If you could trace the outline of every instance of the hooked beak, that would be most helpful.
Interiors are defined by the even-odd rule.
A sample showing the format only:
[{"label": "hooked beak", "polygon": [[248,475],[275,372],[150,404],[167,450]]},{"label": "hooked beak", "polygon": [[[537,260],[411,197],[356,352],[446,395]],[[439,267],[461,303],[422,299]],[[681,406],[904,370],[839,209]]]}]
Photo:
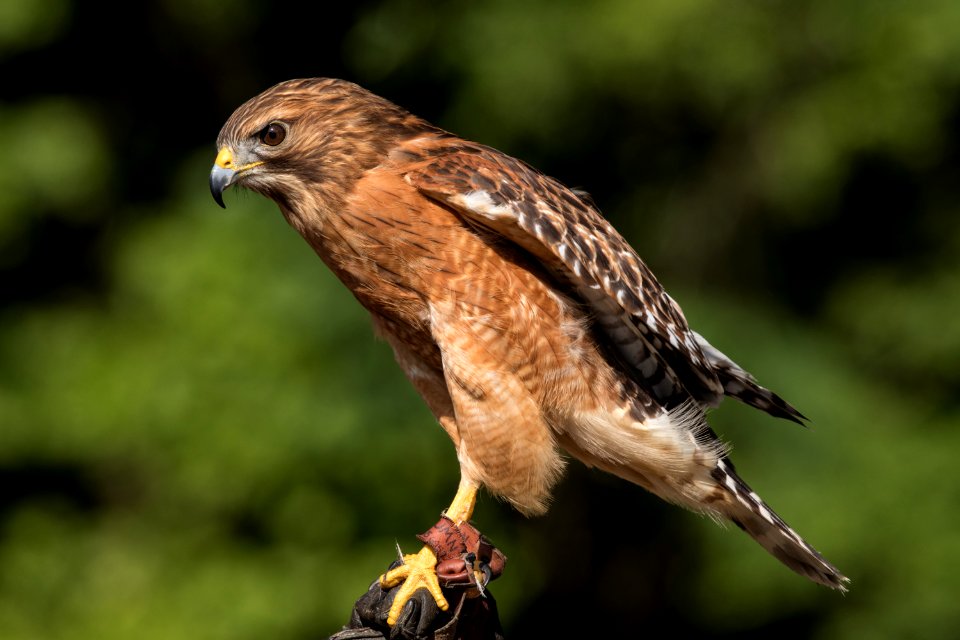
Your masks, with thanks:
[{"label": "hooked beak", "polygon": [[223,199],[222,192],[232,184],[238,173],[234,167],[233,155],[231,151],[227,146],[220,149],[210,174],[210,187],[211,193],[214,199],[222,208],[226,208]]},{"label": "hooked beak", "polygon": [[247,163],[238,166],[231,150],[228,146],[224,146],[219,151],[210,175],[210,187],[213,198],[221,207],[226,208],[222,196],[223,191],[236,182],[244,172],[264,164],[262,160]]}]

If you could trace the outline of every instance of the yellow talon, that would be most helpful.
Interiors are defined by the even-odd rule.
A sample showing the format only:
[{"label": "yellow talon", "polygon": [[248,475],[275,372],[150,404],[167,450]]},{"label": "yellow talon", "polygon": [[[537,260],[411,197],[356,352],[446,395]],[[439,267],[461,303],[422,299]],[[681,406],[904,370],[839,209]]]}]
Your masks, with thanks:
[{"label": "yellow talon", "polygon": [[[403,564],[380,576],[379,581],[382,588],[391,588],[402,584],[395,597],[388,615],[387,622],[389,626],[394,626],[403,608],[417,589],[424,588],[428,590],[441,610],[445,611],[449,609],[449,605],[443,594],[436,574],[437,556],[429,546],[425,546],[419,553],[403,556]],[[477,485],[462,479],[457,494],[445,514],[457,524],[468,521],[472,514],[476,501]]]},{"label": "yellow talon", "polygon": [[389,571],[380,577],[380,583],[383,588],[391,588],[403,583],[395,597],[387,618],[387,625],[394,626],[404,606],[410,599],[415,591],[420,588],[425,588],[430,592],[439,608],[446,611],[449,605],[442,593],[436,573],[437,558],[431,547],[425,546],[419,553],[406,555],[403,559],[403,564]]}]

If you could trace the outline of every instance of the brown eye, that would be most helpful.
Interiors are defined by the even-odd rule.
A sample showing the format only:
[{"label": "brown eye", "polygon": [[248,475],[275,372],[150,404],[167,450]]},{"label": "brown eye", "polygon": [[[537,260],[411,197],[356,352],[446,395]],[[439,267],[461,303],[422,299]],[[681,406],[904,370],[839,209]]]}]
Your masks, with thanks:
[{"label": "brown eye", "polygon": [[275,146],[279,144],[284,140],[286,133],[285,127],[278,123],[271,123],[262,130],[259,134],[260,141],[265,144],[271,146]]}]

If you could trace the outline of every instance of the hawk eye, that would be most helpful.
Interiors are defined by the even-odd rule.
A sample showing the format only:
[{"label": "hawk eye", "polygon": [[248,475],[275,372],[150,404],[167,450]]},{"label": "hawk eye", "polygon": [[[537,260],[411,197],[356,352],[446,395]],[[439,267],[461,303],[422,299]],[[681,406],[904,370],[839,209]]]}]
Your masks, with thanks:
[{"label": "hawk eye", "polygon": [[274,122],[269,124],[259,132],[259,140],[263,143],[270,146],[275,146],[280,144],[284,140],[286,133],[284,126],[279,123]]}]

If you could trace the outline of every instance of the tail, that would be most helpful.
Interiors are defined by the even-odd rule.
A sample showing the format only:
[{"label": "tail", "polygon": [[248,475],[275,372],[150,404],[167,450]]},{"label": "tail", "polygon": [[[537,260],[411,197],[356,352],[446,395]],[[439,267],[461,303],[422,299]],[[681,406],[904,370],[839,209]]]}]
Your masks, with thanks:
[{"label": "tail", "polygon": [[711,475],[729,493],[724,500],[714,505],[719,511],[758,542],[761,546],[795,572],[825,586],[846,592],[849,579],[843,575],[817,551],[807,543],[761,500],[736,473],[732,463],[727,458],[721,458]]},{"label": "tail", "polygon": [[777,394],[759,385],[751,374],[743,369],[696,332],[691,332],[717,375],[723,387],[725,395],[737,398],[741,402],[759,409],[775,417],[786,419],[804,426],[805,416]]}]

